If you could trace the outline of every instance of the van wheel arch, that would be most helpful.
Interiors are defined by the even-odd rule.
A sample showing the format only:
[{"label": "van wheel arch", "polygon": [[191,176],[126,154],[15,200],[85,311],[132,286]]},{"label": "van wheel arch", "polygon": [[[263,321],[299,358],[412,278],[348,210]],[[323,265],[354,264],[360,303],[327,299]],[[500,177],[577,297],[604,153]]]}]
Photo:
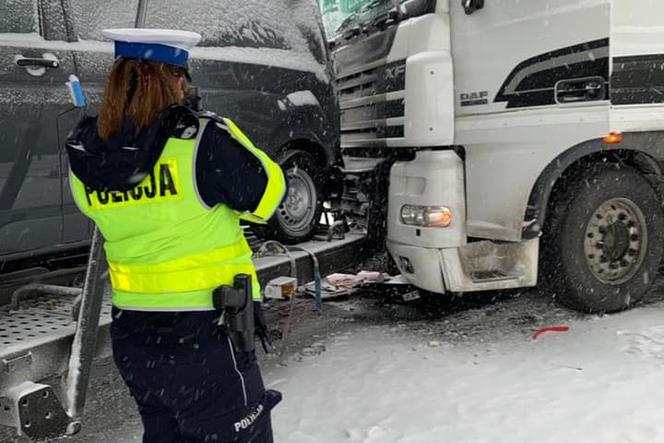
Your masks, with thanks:
[{"label": "van wheel arch", "polygon": [[[321,184],[321,189],[326,192],[327,188],[327,184],[325,180],[329,177],[327,173],[332,166],[327,157],[324,147],[316,141],[306,138],[299,138],[290,141],[281,146],[277,151],[276,160],[281,166],[287,161],[290,156],[295,155],[299,152],[304,152],[308,154],[314,159],[316,164],[323,173],[322,176],[323,181]],[[324,191],[323,198],[327,198],[328,196]]]},{"label": "van wheel arch", "polygon": [[315,234],[323,208],[323,203],[326,197],[326,163],[322,148],[316,150],[316,146],[308,141],[300,140],[286,144],[279,150],[275,159],[282,167],[286,175],[288,188],[286,196],[270,221],[265,225],[256,225],[254,231],[260,236],[267,239],[274,239],[289,244],[295,244],[308,240]]},{"label": "van wheel arch", "polygon": [[280,162],[284,160],[291,153],[295,151],[302,151],[306,152],[312,156],[323,170],[328,166],[327,156],[323,147],[319,142],[306,138],[296,138],[298,139],[291,140],[281,146],[277,151],[277,155],[276,160]]}]

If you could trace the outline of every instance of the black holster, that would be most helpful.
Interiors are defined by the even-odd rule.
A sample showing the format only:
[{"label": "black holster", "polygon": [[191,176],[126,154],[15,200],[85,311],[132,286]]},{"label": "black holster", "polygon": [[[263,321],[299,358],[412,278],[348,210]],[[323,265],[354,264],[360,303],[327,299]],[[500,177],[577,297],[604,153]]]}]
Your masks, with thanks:
[{"label": "black holster", "polygon": [[215,308],[220,310],[222,318],[220,324],[226,327],[227,332],[237,352],[250,352],[255,350],[254,338],[255,334],[254,307],[252,293],[252,285],[251,276],[244,274],[239,274],[234,277],[234,286],[221,286],[213,291],[213,304]]}]

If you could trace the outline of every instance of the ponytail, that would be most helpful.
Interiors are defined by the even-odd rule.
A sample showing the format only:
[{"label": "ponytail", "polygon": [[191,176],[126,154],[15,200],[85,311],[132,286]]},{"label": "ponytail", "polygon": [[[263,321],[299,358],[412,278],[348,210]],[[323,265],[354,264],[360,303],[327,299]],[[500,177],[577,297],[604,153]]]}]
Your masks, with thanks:
[{"label": "ponytail", "polygon": [[126,117],[130,117],[137,132],[153,123],[162,110],[179,102],[180,93],[173,86],[173,78],[186,75],[184,68],[173,66],[158,62],[129,59],[118,59],[114,64],[103,93],[100,110],[97,121],[97,131],[100,138],[105,141],[120,132]]}]

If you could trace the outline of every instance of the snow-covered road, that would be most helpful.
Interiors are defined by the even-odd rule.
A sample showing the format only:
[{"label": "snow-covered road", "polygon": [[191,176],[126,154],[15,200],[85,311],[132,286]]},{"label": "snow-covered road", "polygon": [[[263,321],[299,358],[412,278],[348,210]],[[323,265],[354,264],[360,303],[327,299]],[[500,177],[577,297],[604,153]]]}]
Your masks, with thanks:
[{"label": "snow-covered road", "polygon": [[[310,314],[294,322],[288,339],[277,342],[283,354],[262,359],[266,384],[284,393],[284,400],[273,412],[276,443],[591,443],[664,443],[664,317],[664,281],[645,304],[624,313],[603,317],[581,315],[560,307],[536,289],[519,294],[498,295],[499,302],[486,301],[495,294],[480,294],[461,305],[454,303],[411,304],[387,303],[366,295],[326,305],[322,319]],[[81,434],[67,441],[74,443],[125,443],[141,441],[142,427],[134,404],[110,359],[95,363]],[[547,326],[570,326],[569,332],[543,334],[537,341],[530,338],[534,330]],[[0,442],[14,442],[10,430],[0,428]]]},{"label": "snow-covered road", "polygon": [[[448,340],[426,323],[369,326],[335,335],[306,349],[286,367],[277,367],[265,374],[270,385],[284,393],[284,401],[274,412],[276,441],[289,443],[390,442],[413,443],[537,443],[556,442],[593,443],[664,442],[664,304],[660,302],[617,315],[579,319],[573,314],[560,309],[557,314],[531,317],[528,325],[519,322],[518,312],[528,312],[531,302],[512,301],[505,304],[516,309],[488,308],[461,313],[459,324],[475,317],[476,335],[467,323],[460,331],[449,318],[447,328],[464,333],[460,339]],[[530,332],[539,326],[560,326],[545,321],[561,321],[570,328],[570,332],[545,334],[536,340],[531,339]],[[506,326],[493,332],[490,328],[499,324]]]}]

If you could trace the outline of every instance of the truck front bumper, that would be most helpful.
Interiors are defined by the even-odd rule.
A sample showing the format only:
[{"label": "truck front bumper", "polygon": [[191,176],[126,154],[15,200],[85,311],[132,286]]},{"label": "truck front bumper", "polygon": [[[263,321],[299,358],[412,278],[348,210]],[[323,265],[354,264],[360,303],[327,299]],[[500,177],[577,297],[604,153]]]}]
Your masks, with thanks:
[{"label": "truck front bumper", "polygon": [[387,242],[388,249],[402,274],[416,287],[436,293],[452,292],[456,293],[498,290],[533,286],[537,285],[538,267],[539,238],[516,243],[497,243],[490,241],[480,241],[455,248],[432,249],[419,246],[406,245],[392,241]]},{"label": "truck front bumper", "polygon": [[436,293],[445,293],[446,291],[443,276],[442,264],[440,250],[407,245],[402,244],[391,241],[387,241],[387,248],[395,261],[401,273],[414,285],[419,288]]}]

